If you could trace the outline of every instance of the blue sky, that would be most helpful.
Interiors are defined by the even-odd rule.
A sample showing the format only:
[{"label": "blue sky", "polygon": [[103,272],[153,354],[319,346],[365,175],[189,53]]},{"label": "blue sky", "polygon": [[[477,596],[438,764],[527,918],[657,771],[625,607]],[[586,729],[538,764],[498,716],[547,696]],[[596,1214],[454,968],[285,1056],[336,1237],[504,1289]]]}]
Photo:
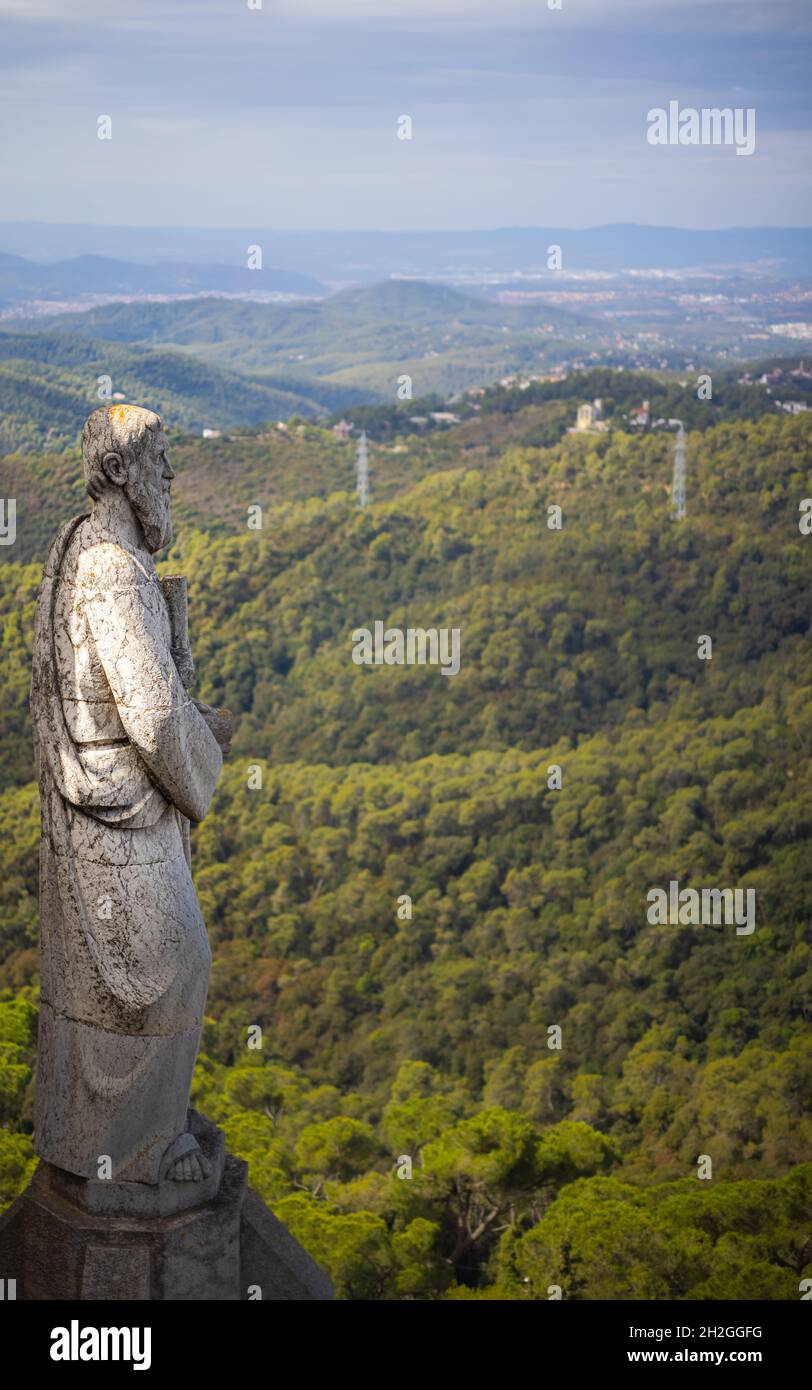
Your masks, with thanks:
[{"label": "blue sky", "polygon": [[[812,224],[809,111],[812,4],[801,0],[562,0],[562,10],[548,10],[547,0],[262,0],[262,10],[248,10],[246,0],[0,0],[0,163],[4,219],[146,225],[414,229],[527,225],[584,226],[620,221],[694,227]],[[646,143],[646,112],[673,99],[685,106],[755,107],[757,152],[743,159],[730,148],[662,148]],[[113,140],[98,141],[95,122],[101,113],[113,117]],[[413,140],[397,140],[397,118],[412,116]]]}]

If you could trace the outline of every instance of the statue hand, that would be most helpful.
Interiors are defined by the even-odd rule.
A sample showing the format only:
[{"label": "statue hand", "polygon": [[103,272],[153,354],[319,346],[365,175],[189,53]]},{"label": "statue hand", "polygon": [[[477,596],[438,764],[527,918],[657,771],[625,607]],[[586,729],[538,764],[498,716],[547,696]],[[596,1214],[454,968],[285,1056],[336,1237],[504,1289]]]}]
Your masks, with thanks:
[{"label": "statue hand", "polygon": [[210,731],[214,736],[225,758],[230,749],[232,733],[232,722],[230,714],[227,710],[219,710],[195,699],[193,703],[205,720]]}]

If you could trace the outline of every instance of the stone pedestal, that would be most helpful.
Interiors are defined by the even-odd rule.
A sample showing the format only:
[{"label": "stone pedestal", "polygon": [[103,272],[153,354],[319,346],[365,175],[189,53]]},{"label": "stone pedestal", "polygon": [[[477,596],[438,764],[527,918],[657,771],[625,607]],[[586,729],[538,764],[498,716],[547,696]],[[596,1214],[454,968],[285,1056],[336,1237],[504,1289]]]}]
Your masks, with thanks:
[{"label": "stone pedestal", "polygon": [[225,1153],[222,1133],[192,1111],[189,1123],[212,1167],[211,1177],[202,1183],[164,1181],[156,1185],[83,1180],[41,1161],[29,1187],[0,1218],[0,1279],[16,1280],[16,1299],[65,1301],[328,1300],[333,1296],[329,1279],[246,1185],[247,1164]]}]

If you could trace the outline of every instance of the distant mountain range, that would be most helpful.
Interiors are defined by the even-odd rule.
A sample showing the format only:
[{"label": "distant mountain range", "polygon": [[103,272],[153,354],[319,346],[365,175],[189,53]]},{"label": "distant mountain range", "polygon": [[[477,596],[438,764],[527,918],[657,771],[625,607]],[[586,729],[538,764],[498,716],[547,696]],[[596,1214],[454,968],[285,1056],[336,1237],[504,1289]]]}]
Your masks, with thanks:
[{"label": "distant mountain range", "polygon": [[40,300],[62,300],[93,295],[189,295],[205,293],[243,294],[268,293],[302,296],[324,295],[326,287],[314,278],[292,271],[275,269],[249,270],[246,265],[202,264],[171,262],[147,265],[113,259],[93,254],[84,254],[72,259],[48,264],[38,263],[13,254],[0,253],[0,310],[16,304]]},{"label": "distant mountain range", "polygon": [[339,284],[371,282],[399,274],[462,282],[462,278],[546,270],[547,246],[560,244],[566,268],[607,270],[769,265],[784,275],[808,274],[812,262],[812,229],[771,227],[701,230],[621,224],[582,229],[527,227],[466,231],[421,231],[411,232],[123,227],[0,221],[0,250],[42,261],[93,255],[138,262],[175,262],[190,266],[214,261],[244,269],[249,245],[259,244],[276,271],[263,272],[263,277],[285,271]]},{"label": "distant mountain range", "polygon": [[98,401],[98,377],[109,376],[116,395],[154,407],[181,429],[229,428],[299,415],[312,419],[366,403],[389,405],[431,394],[442,398],[515,375],[532,378],[598,364],[693,373],[703,364],[719,369],[768,354],[794,354],[807,333],[803,285],[754,280],[743,287],[736,275],[706,282],[683,279],[646,291],[563,292],[564,307],[541,295],[508,302],[436,283],[404,278],[351,288],[323,297],[281,302],[207,295],[106,303],[82,311],[8,320],[0,329],[0,450],[61,446],[74,439],[89,408]]}]

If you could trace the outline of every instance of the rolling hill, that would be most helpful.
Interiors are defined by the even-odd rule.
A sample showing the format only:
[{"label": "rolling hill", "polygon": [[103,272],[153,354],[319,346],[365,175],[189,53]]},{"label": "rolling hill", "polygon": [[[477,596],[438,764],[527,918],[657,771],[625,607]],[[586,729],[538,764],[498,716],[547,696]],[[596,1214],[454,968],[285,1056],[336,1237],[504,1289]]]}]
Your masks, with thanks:
[{"label": "rolling hill", "polygon": [[[219,535],[239,535],[244,531],[248,507],[258,503],[264,508],[347,492],[353,489],[357,433],[368,431],[373,497],[377,503],[400,496],[429,474],[460,466],[487,470],[495,466],[507,449],[556,445],[565,438],[580,401],[602,397],[605,421],[623,432],[643,398],[650,398],[653,416],[680,417],[689,429],[702,434],[725,422],[759,419],[767,414],[785,418],[765,386],[739,383],[740,368],[715,374],[713,399],[698,401],[692,381],[598,368],[523,387],[494,387],[454,404],[459,423],[435,422],[428,412],[442,406],[441,398],[371,405],[343,399],[341,408],[355,425],[356,437],[339,441],[325,422],[291,422],[290,426],[237,424],[218,438],[202,439],[169,409],[163,419],[173,438],[174,506],[177,524]],[[53,452],[58,436],[49,436],[47,453],[39,452],[33,428],[31,441],[0,455],[0,495],[17,500],[17,539],[13,550],[0,547],[0,564],[37,556],[63,517],[84,506],[80,457],[74,433],[61,451]],[[46,368],[54,349],[48,340],[27,339],[38,345],[46,365],[29,362],[6,373],[0,357],[0,385],[16,382],[18,426],[27,412],[41,412],[42,422],[68,411],[78,433],[92,401],[86,404],[75,394],[77,364],[88,350],[87,340],[69,340],[60,334],[57,345],[70,365],[60,370]],[[352,395],[321,380],[286,382],[301,418],[306,403],[323,415],[331,394]],[[781,387],[812,403],[812,384],[793,376],[798,359],[778,359],[755,364],[752,374],[781,370]],[[642,453],[653,446],[666,461],[673,446],[668,434],[638,433]],[[203,383],[217,372],[175,355],[170,365],[182,372],[186,387],[199,369]],[[306,402],[292,392],[312,385],[322,401]],[[255,404],[262,410],[269,399],[261,382]],[[425,428],[411,423],[416,411]],[[142,401],[152,400],[145,385]],[[238,377],[236,388],[250,379]]]},{"label": "rolling hill", "polygon": [[20,333],[0,330],[0,453],[23,449],[60,449],[75,443],[87,415],[99,403],[99,377],[111,377],[111,391],[128,400],[136,401],[165,415],[170,427],[199,432],[204,427],[226,428],[296,415],[313,418],[369,399],[369,392],[318,381],[269,376],[258,379],[233,372],[184,353],[132,347],[62,332]]},{"label": "rolling hill", "polygon": [[[585,330],[587,320],[550,307],[500,305],[438,285],[395,279],[378,285],[346,290],[316,302],[281,305],[204,299],[163,304],[147,303],[110,305],[77,315],[59,315],[45,321],[48,331],[90,335],[110,341],[186,351],[203,361],[257,376],[295,370],[297,375],[360,388],[379,396],[394,396],[400,375],[411,375],[415,395],[431,390],[445,393],[485,381],[523,366],[541,366]],[[609,341],[609,334],[590,328],[590,339]]]}]

